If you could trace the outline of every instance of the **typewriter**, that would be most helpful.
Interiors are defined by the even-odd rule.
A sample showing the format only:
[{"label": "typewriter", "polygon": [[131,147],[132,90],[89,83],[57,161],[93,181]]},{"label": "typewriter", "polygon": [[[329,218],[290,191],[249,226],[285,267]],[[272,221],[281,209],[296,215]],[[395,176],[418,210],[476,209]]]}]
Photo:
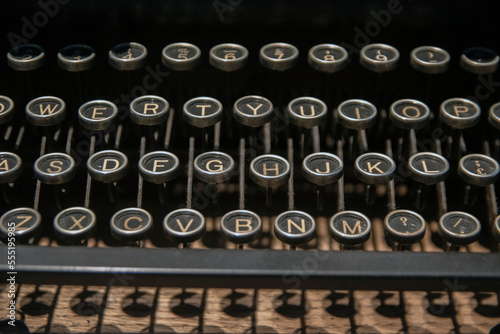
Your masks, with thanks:
[{"label": "typewriter", "polygon": [[[13,330],[12,320],[36,332],[188,332],[187,320],[210,310],[210,302],[189,314],[189,306],[176,313],[181,318],[162,327],[161,304],[170,297],[157,291],[179,291],[177,309],[196,291],[232,290],[230,306],[247,291],[254,299],[246,309],[224,309],[226,319],[207,327],[210,312],[191,329],[201,332],[357,332],[488,332],[499,322],[500,262],[500,221],[497,198],[500,165],[499,22],[492,4],[407,0],[336,2],[214,0],[210,1],[97,1],[41,0],[37,2],[10,2],[3,5],[1,52],[6,56],[0,70],[0,217],[2,285],[2,304],[7,308],[3,331]],[[67,306],[65,324],[54,319],[67,287],[77,287],[82,304],[93,298],[92,287],[101,287],[103,298],[92,317]],[[108,328],[106,308],[113,308],[109,294],[120,286],[135,290],[132,304],[122,309],[136,317],[127,328],[117,315]],[[288,319],[307,318],[313,307],[304,300],[318,291],[326,291],[331,305],[315,309],[320,320],[305,320],[295,327],[279,327]],[[146,290],[157,296],[143,325],[138,301]],[[257,293],[281,303],[273,309],[259,309]],[[49,307],[37,302],[46,287],[56,287]],[[382,306],[363,305],[363,292],[374,291]],[[412,317],[417,299],[427,302],[420,306],[422,314]],[[265,327],[258,327],[259,311],[269,317]],[[374,316],[373,324],[359,318],[364,311]],[[396,311],[383,303],[395,297]],[[345,297],[345,306],[335,304]]]}]

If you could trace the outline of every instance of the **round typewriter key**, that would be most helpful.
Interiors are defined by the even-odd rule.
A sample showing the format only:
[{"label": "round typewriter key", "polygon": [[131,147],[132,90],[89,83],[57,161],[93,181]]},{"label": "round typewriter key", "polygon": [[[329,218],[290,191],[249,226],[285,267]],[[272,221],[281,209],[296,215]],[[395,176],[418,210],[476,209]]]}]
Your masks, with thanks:
[{"label": "round typewriter key", "polygon": [[481,47],[474,47],[465,50],[462,54],[460,58],[460,63],[463,69],[469,72],[480,75],[485,74],[493,73],[497,70],[499,61],[500,59],[497,53],[489,49]]},{"label": "round typewriter key", "polygon": [[174,211],[173,211],[166,216],[163,221],[163,229],[166,237],[177,242],[186,244],[187,243],[195,241],[199,239],[204,235],[206,226],[205,225],[205,218],[200,212],[190,209],[179,209]]},{"label": "round typewriter key", "polygon": [[500,167],[497,161],[490,157],[482,154],[470,154],[461,158],[459,162],[458,175],[467,183],[476,186],[485,186],[496,182],[500,175]]},{"label": "round typewriter key", "polygon": [[216,68],[223,71],[229,72],[238,70],[242,68],[246,65],[248,58],[248,50],[244,47],[238,44],[226,43],[214,46],[210,51],[209,55],[210,59],[210,64]]},{"label": "round typewriter key", "polygon": [[198,47],[192,44],[188,43],[174,43],[166,46],[162,51],[162,61],[165,66],[173,70],[186,71],[194,69],[200,62],[201,51]]},{"label": "round typewriter key", "polygon": [[185,103],[183,109],[183,117],[186,122],[191,125],[201,128],[212,126],[221,120],[223,116],[223,108],[221,103],[217,100],[213,98],[209,97],[198,97],[190,100]]},{"label": "round typewriter key", "polygon": [[122,178],[127,174],[128,168],[128,159],[126,155],[119,151],[111,150],[104,150],[106,151],[101,151],[94,154],[87,160],[87,166],[90,176],[94,179],[101,182],[108,183],[116,181]]},{"label": "round typewriter key", "polygon": [[333,154],[323,152],[319,152],[308,155],[303,161],[302,166],[302,173],[307,180],[320,186],[322,186],[336,182],[343,175],[343,163],[340,158]]},{"label": "round typewriter key", "polygon": [[298,49],[294,46],[286,43],[273,43],[265,45],[261,48],[259,53],[260,57],[260,63],[267,68],[273,70],[283,71],[291,68],[295,66],[298,62],[298,57],[299,53]]},{"label": "round typewriter key", "polygon": [[142,96],[135,99],[130,103],[130,112],[129,117],[136,123],[142,125],[156,125],[161,123],[167,120],[170,106],[168,102],[163,98],[158,96],[150,95]]},{"label": "round typewriter key", "polygon": [[234,103],[233,110],[233,117],[240,123],[247,126],[256,127],[261,126],[269,122],[273,115],[273,106],[272,102],[268,99],[264,97],[258,96],[246,96],[239,99]]},{"label": "round typewriter key", "polygon": [[203,153],[197,156],[194,161],[194,175],[202,181],[212,184],[221,183],[227,181],[230,177],[235,165],[233,159],[227,153],[213,151]]},{"label": "round typewriter key", "polygon": [[3,124],[9,121],[13,118],[14,114],[13,109],[14,111],[14,104],[13,100],[6,96],[0,95],[0,124]]},{"label": "round typewriter key", "polygon": [[441,103],[440,109],[440,117],[443,122],[449,126],[456,129],[464,129],[469,128],[475,125],[479,122],[480,118],[481,111],[479,105],[469,100],[461,98],[452,98]]},{"label": "round typewriter key", "polygon": [[359,180],[369,184],[383,184],[387,183],[393,179],[396,166],[393,160],[389,157],[379,153],[375,153],[366,153],[360,156],[356,159],[354,173]]},{"label": "round typewriter key", "polygon": [[286,159],[276,155],[267,154],[259,156],[253,159],[250,165],[250,178],[258,185],[270,188],[276,188],[287,182],[290,176],[290,165]]},{"label": "round typewriter key", "polygon": [[4,213],[0,218],[0,230],[4,237],[8,236],[9,232],[13,232],[18,240],[26,241],[36,236],[40,232],[42,218],[39,212],[31,208],[17,208]]},{"label": "round typewriter key", "polygon": [[65,102],[61,99],[57,97],[49,96],[45,96],[43,97],[35,98],[28,103],[25,108],[27,120],[32,124],[36,126],[50,126],[58,124],[64,120],[66,116],[66,106]]},{"label": "round typewriter key", "polygon": [[400,55],[398,50],[390,45],[382,44],[370,44],[363,47],[360,52],[360,63],[366,68],[374,72],[380,73],[390,71],[396,68],[399,60]]},{"label": "round typewriter key", "polygon": [[384,233],[394,242],[404,245],[409,245],[421,241],[425,234],[426,226],[424,218],[417,213],[409,210],[396,210],[389,213],[384,220]]},{"label": "round typewriter key", "polygon": [[60,50],[57,56],[58,60],[58,66],[67,71],[74,72],[85,71],[93,67],[95,63],[95,53],[93,48],[87,45],[79,44],[73,44],[65,47]]},{"label": "round typewriter key", "polygon": [[363,100],[355,99],[342,102],[337,108],[338,116],[339,123],[343,126],[349,129],[362,130],[371,127],[375,123],[377,114],[377,108],[371,103],[367,101]]},{"label": "round typewriter key", "polygon": [[412,179],[420,183],[428,185],[432,185],[443,181],[447,178],[449,170],[449,163],[443,156],[430,152],[421,152],[410,157],[408,164]]},{"label": "round typewriter key", "polygon": [[22,162],[21,158],[17,154],[9,152],[0,152],[0,183],[9,183],[13,182],[21,175],[22,171]]},{"label": "round typewriter key", "polygon": [[47,184],[60,184],[69,182],[74,176],[76,172],[75,161],[70,155],[63,153],[50,153],[42,156],[37,159],[33,165],[36,178]]},{"label": "round typewriter key", "polygon": [[422,46],[416,48],[412,50],[410,58],[410,63],[413,68],[421,72],[429,74],[436,74],[445,72],[449,68],[450,57],[449,53],[445,50],[437,47],[429,46]]},{"label": "round typewriter key", "polygon": [[20,71],[30,71],[36,69],[40,67],[44,64],[45,60],[45,53],[44,49],[40,46],[35,44],[24,44],[15,47],[10,50],[7,55],[8,64],[13,70]]},{"label": "round typewriter key", "polygon": [[411,99],[403,99],[394,102],[390,107],[390,112],[389,116],[391,120],[397,128],[410,129],[420,129],[426,126],[428,123],[430,115],[430,111],[429,107],[425,104],[419,101]]},{"label": "round typewriter key", "polygon": [[95,100],[84,103],[78,110],[78,115],[79,123],[85,128],[89,130],[104,130],[108,128],[113,122],[115,118],[118,114],[118,110],[117,106],[113,103],[105,100]]},{"label": "round typewriter key", "polygon": [[152,231],[153,223],[153,219],[150,213],[143,209],[139,208],[126,208],[117,212],[112,216],[110,221],[111,233],[114,238],[120,241],[130,243],[136,242],[147,238]]},{"label": "round typewriter key", "polygon": [[314,218],[305,212],[299,211],[286,211],[277,216],[274,223],[274,233],[278,239],[283,242],[294,246],[304,244],[310,241],[314,238],[316,225]]},{"label": "round typewriter key", "polygon": [[[500,102],[491,106],[489,110],[489,117],[488,119],[491,125],[500,130]],[[1,113],[0,115],[1,117]]]},{"label": "round typewriter key", "polygon": [[481,225],[478,219],[470,214],[463,212],[456,211],[452,212],[449,212],[443,215],[439,220],[438,231],[439,235],[447,242],[453,245],[466,245],[475,241],[479,236],[481,229]]},{"label": "round typewriter key", "polygon": [[226,213],[222,218],[220,228],[222,236],[226,239],[236,244],[242,244],[249,243],[259,238],[262,232],[262,225],[261,218],[253,212],[246,210],[237,210]]},{"label": "round typewriter key", "polygon": [[142,67],[146,64],[147,50],[144,46],[138,43],[131,42],[129,43],[122,43],[115,46],[109,51],[109,62],[111,66],[120,71],[124,70],[129,71],[138,69]]},{"label": "round typewriter key", "polygon": [[334,44],[320,44],[313,47],[309,50],[308,57],[308,61],[310,66],[319,71],[329,73],[333,73],[341,70],[347,66],[349,57],[348,53],[345,48]]},{"label": "round typewriter key", "polygon": [[310,97],[300,97],[293,100],[288,104],[287,109],[288,117],[292,124],[302,127],[309,128],[320,125],[323,122],[327,115],[327,108],[326,104],[322,101],[316,98]]},{"label": "round typewriter key", "polygon": [[84,240],[92,236],[95,230],[97,221],[95,213],[90,209],[82,207],[71,207],[73,208],[68,208],[58,213],[55,217],[53,223],[56,234],[60,240],[71,242],[76,242]]},{"label": "round typewriter key", "polygon": [[500,216],[497,216],[494,222],[494,225],[492,229],[493,234],[497,241],[500,243]]},{"label": "round typewriter key", "polygon": [[175,178],[179,172],[179,159],[174,154],[164,151],[156,151],[145,154],[139,161],[138,167],[140,173],[145,180],[157,184],[162,184]]},{"label": "round typewriter key", "polygon": [[373,185],[381,184],[385,184],[389,182],[393,179],[396,166],[393,160],[388,156],[378,153],[371,152],[360,155],[355,161],[354,174],[358,179],[367,184],[365,195],[365,200],[367,204],[372,205],[375,203],[376,195],[376,187]]},{"label": "round typewriter key", "polygon": [[369,239],[371,230],[371,222],[367,216],[355,211],[342,211],[331,217],[329,224],[329,232],[332,238],[341,244],[341,245],[350,246],[358,245],[363,243]]}]

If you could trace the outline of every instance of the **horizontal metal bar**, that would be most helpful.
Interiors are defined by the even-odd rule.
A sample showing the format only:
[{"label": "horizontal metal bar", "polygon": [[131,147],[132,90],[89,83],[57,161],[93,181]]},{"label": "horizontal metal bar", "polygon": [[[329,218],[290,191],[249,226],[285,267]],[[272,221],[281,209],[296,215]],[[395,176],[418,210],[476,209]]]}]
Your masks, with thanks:
[{"label": "horizontal metal bar", "polygon": [[[473,291],[500,291],[500,253],[444,253],[398,252],[258,250],[234,250],[105,248],[17,246],[16,251],[16,282],[30,284],[104,285],[157,286],[240,288],[335,289],[370,290],[420,290]],[[1,273],[7,273],[7,247],[1,246],[0,258],[5,259],[0,265]]]}]

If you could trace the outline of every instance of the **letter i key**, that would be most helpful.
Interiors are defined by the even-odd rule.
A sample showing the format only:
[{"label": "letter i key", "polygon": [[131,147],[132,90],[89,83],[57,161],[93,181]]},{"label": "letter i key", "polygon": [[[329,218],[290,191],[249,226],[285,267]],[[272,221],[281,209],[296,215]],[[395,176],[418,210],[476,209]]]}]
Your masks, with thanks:
[{"label": "letter i key", "polygon": [[371,103],[365,100],[353,99],[342,102],[337,109],[337,116],[339,124],[347,129],[347,136],[346,140],[349,144],[348,158],[353,159],[359,155],[368,152],[368,145],[366,133],[366,130],[375,124],[377,115],[377,108]]}]

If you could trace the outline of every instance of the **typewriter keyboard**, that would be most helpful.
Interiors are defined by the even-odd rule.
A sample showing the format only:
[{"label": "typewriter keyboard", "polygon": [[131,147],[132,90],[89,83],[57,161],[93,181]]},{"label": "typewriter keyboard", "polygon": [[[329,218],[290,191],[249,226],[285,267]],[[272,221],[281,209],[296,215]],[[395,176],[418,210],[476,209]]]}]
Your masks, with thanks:
[{"label": "typewriter keyboard", "polygon": [[78,43],[54,51],[35,44],[18,45],[8,52],[0,106],[0,171],[1,205],[0,231],[4,244],[17,246],[24,259],[17,266],[26,282],[102,282],[117,271],[140,273],[136,284],[148,285],[325,288],[335,284],[348,288],[379,288],[412,289],[442,286],[446,278],[461,277],[470,289],[498,289],[499,268],[487,264],[498,260],[500,221],[496,196],[500,167],[500,113],[496,76],[500,56],[490,49],[472,46],[457,55],[435,46],[423,46],[408,50],[385,44],[366,44],[357,54],[338,44],[318,44],[306,50],[287,43],[269,43],[257,49],[234,43],[219,44],[207,49],[186,42],[169,44],[156,53],[138,42],[127,42],[102,50]]}]

